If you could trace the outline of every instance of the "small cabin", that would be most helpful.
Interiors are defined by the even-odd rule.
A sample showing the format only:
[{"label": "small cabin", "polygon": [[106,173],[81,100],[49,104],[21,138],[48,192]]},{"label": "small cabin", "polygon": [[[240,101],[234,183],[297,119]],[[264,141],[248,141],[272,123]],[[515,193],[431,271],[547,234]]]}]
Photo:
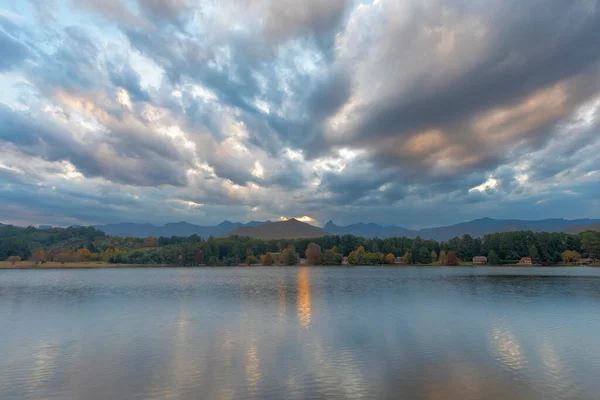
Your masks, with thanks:
[{"label": "small cabin", "polygon": [[342,265],[347,265],[349,264],[348,259],[347,255],[346,257],[345,255],[342,260]]},{"label": "small cabin", "polygon": [[593,259],[589,258],[583,258],[579,260],[579,264],[585,265],[590,264],[591,264],[595,261]]},{"label": "small cabin", "polygon": [[531,257],[522,257],[520,261],[517,263],[520,265],[533,265]]},{"label": "small cabin", "polygon": [[395,257],[395,264],[403,264],[404,262],[404,261],[403,257],[399,256]]},{"label": "small cabin", "polygon": [[483,256],[477,256],[473,257],[472,261],[474,265],[483,265],[487,264],[487,257]]}]

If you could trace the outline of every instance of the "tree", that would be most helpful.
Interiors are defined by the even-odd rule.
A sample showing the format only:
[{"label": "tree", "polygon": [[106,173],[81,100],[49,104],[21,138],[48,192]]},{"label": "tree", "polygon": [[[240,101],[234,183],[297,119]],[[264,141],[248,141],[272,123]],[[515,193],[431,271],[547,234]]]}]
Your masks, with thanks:
[{"label": "tree", "polygon": [[257,264],[260,262],[257,257],[254,256],[254,255],[250,255],[246,257],[245,263],[248,265],[252,265]]},{"label": "tree", "polygon": [[361,260],[358,251],[351,251],[348,257],[348,264],[353,265],[359,265]]},{"label": "tree", "polygon": [[442,265],[446,265],[447,261],[447,255],[445,251],[441,249],[439,259],[439,264]]},{"label": "tree", "polygon": [[148,236],[150,237],[145,238],[143,242],[144,247],[152,247],[150,248],[158,247],[158,243],[156,239],[152,236]]},{"label": "tree", "polygon": [[365,254],[365,250],[364,246],[359,246],[357,250],[356,249],[358,257],[358,262],[359,264],[363,262],[363,259]]},{"label": "tree", "polygon": [[280,256],[280,263],[284,265],[294,265],[297,263],[297,259],[296,254],[293,249],[289,248],[285,248],[282,252]]},{"label": "tree", "polygon": [[316,243],[312,242],[308,244],[308,245],[305,252],[306,256],[307,263],[310,265],[316,265],[320,264],[320,259],[322,255],[321,247]]},{"label": "tree", "polygon": [[322,265],[341,265],[343,259],[343,255],[341,253],[337,252],[337,248],[335,247],[333,248],[325,251],[321,257],[321,261]]},{"label": "tree", "polygon": [[435,250],[432,250],[430,255],[431,259],[431,261],[432,263],[436,263],[438,260],[438,256]]},{"label": "tree", "polygon": [[202,249],[197,249],[194,255],[194,260],[196,263],[197,264],[202,264],[202,263],[204,259],[204,254]]},{"label": "tree", "polygon": [[262,264],[268,266],[273,265],[274,261],[273,257],[271,253],[267,253],[262,256]]},{"label": "tree", "polygon": [[91,256],[91,252],[87,248],[83,248],[79,250],[78,250],[77,254],[78,253],[81,260],[85,260],[85,261],[89,260]]},{"label": "tree", "polygon": [[453,251],[449,251],[447,255],[446,265],[451,266],[455,266],[459,265],[457,257],[455,252]]},{"label": "tree", "polygon": [[385,262],[388,264],[395,264],[395,257],[392,253],[388,253],[385,257]]},{"label": "tree", "polygon": [[14,265],[18,262],[21,261],[21,257],[19,256],[9,256],[7,259],[7,261],[11,262],[12,265]]},{"label": "tree", "polygon": [[501,264],[501,260],[500,258],[494,250],[491,250],[488,254],[487,261],[488,265],[499,265]]},{"label": "tree", "polygon": [[581,256],[578,252],[570,250],[565,250],[561,255],[561,259],[564,264],[565,262],[565,264],[578,262],[581,258]]},{"label": "tree", "polygon": [[410,264],[414,262],[413,255],[413,253],[409,250],[407,250],[404,254],[403,258],[403,262],[406,264]]},{"label": "tree", "polygon": [[431,263],[431,255],[427,247],[424,246],[419,249],[418,258],[418,262],[423,264],[427,264]]},{"label": "tree", "polygon": [[596,259],[600,258],[600,242],[599,233],[591,231],[587,231],[580,234],[581,240],[581,246],[582,250],[586,253],[589,258]]},{"label": "tree", "polygon": [[535,245],[531,245],[529,248],[529,256],[534,264],[539,262],[539,256],[537,247]]},{"label": "tree", "polygon": [[29,261],[33,262],[36,266],[40,263],[44,263],[45,261],[45,256],[46,254],[44,250],[45,249],[39,248],[29,257]]}]

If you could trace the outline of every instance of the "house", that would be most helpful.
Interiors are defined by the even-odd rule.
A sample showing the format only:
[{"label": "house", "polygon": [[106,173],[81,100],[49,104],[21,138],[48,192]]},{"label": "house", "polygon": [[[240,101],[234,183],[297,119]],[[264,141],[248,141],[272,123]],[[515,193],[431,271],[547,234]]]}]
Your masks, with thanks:
[{"label": "house", "polygon": [[531,257],[522,257],[520,261],[519,260],[518,265],[532,265],[532,261]]},{"label": "house", "polygon": [[347,265],[349,264],[348,259],[347,255],[346,257],[345,255],[342,260],[342,265]]},{"label": "house", "polygon": [[472,261],[474,265],[483,265],[487,264],[487,257],[483,256],[477,256],[473,257]]},{"label": "house", "polygon": [[396,257],[395,258],[395,264],[403,264],[404,262],[403,257],[399,256],[398,256]]},{"label": "house", "polygon": [[579,264],[583,264],[588,265],[586,264],[591,264],[595,261],[591,258],[583,258],[579,260]]}]

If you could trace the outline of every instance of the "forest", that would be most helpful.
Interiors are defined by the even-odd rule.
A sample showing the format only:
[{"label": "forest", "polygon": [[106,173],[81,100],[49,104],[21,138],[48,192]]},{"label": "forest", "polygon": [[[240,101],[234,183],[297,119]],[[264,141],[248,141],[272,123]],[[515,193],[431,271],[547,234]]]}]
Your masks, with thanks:
[{"label": "forest", "polygon": [[545,265],[576,263],[580,258],[600,259],[600,232],[588,231],[576,234],[523,231],[490,234],[480,238],[474,238],[467,234],[444,242],[414,238],[399,237],[382,239],[375,238],[371,239],[350,235],[337,236],[333,235],[313,239],[273,240],[262,240],[236,236],[224,238],[202,238],[196,235],[185,237],[138,238],[110,236],[91,227],[76,227],[44,229],[1,226],[0,231],[0,261],[29,260],[37,264],[52,261],[64,263],[89,261],[124,264],[200,265],[283,264],[294,265],[302,259],[308,264],[319,265],[340,265],[345,256],[350,265],[366,265],[403,263],[408,264],[431,264],[456,265],[462,261],[468,262],[475,256],[487,256],[489,265],[515,264],[523,257],[531,257],[534,264]]}]

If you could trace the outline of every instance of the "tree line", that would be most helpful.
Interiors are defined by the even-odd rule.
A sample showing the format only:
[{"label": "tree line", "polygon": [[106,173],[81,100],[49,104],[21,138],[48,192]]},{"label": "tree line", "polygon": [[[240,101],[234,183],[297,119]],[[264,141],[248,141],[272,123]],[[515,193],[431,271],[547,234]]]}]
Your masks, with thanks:
[{"label": "tree line", "polygon": [[0,228],[0,260],[29,259],[34,262],[56,261],[60,262],[101,261],[113,263],[187,265],[295,264],[302,260],[314,265],[340,265],[347,256],[347,263],[352,265],[387,264],[396,263],[398,258],[405,264],[436,264],[453,265],[460,260],[469,261],[476,256],[486,256],[490,264],[509,264],[518,262],[522,257],[531,257],[534,263],[548,265],[564,262],[576,262],[581,258],[600,259],[600,233],[591,231],[574,234],[524,231],[497,233],[475,238],[467,234],[444,242],[414,238],[398,237],[381,239],[377,238],[366,238],[350,235],[332,235],[311,239],[264,240],[235,236],[224,238],[202,238],[197,235],[186,237],[126,238],[107,235],[103,232],[90,227],[55,228],[51,229],[21,228],[8,226]]}]

